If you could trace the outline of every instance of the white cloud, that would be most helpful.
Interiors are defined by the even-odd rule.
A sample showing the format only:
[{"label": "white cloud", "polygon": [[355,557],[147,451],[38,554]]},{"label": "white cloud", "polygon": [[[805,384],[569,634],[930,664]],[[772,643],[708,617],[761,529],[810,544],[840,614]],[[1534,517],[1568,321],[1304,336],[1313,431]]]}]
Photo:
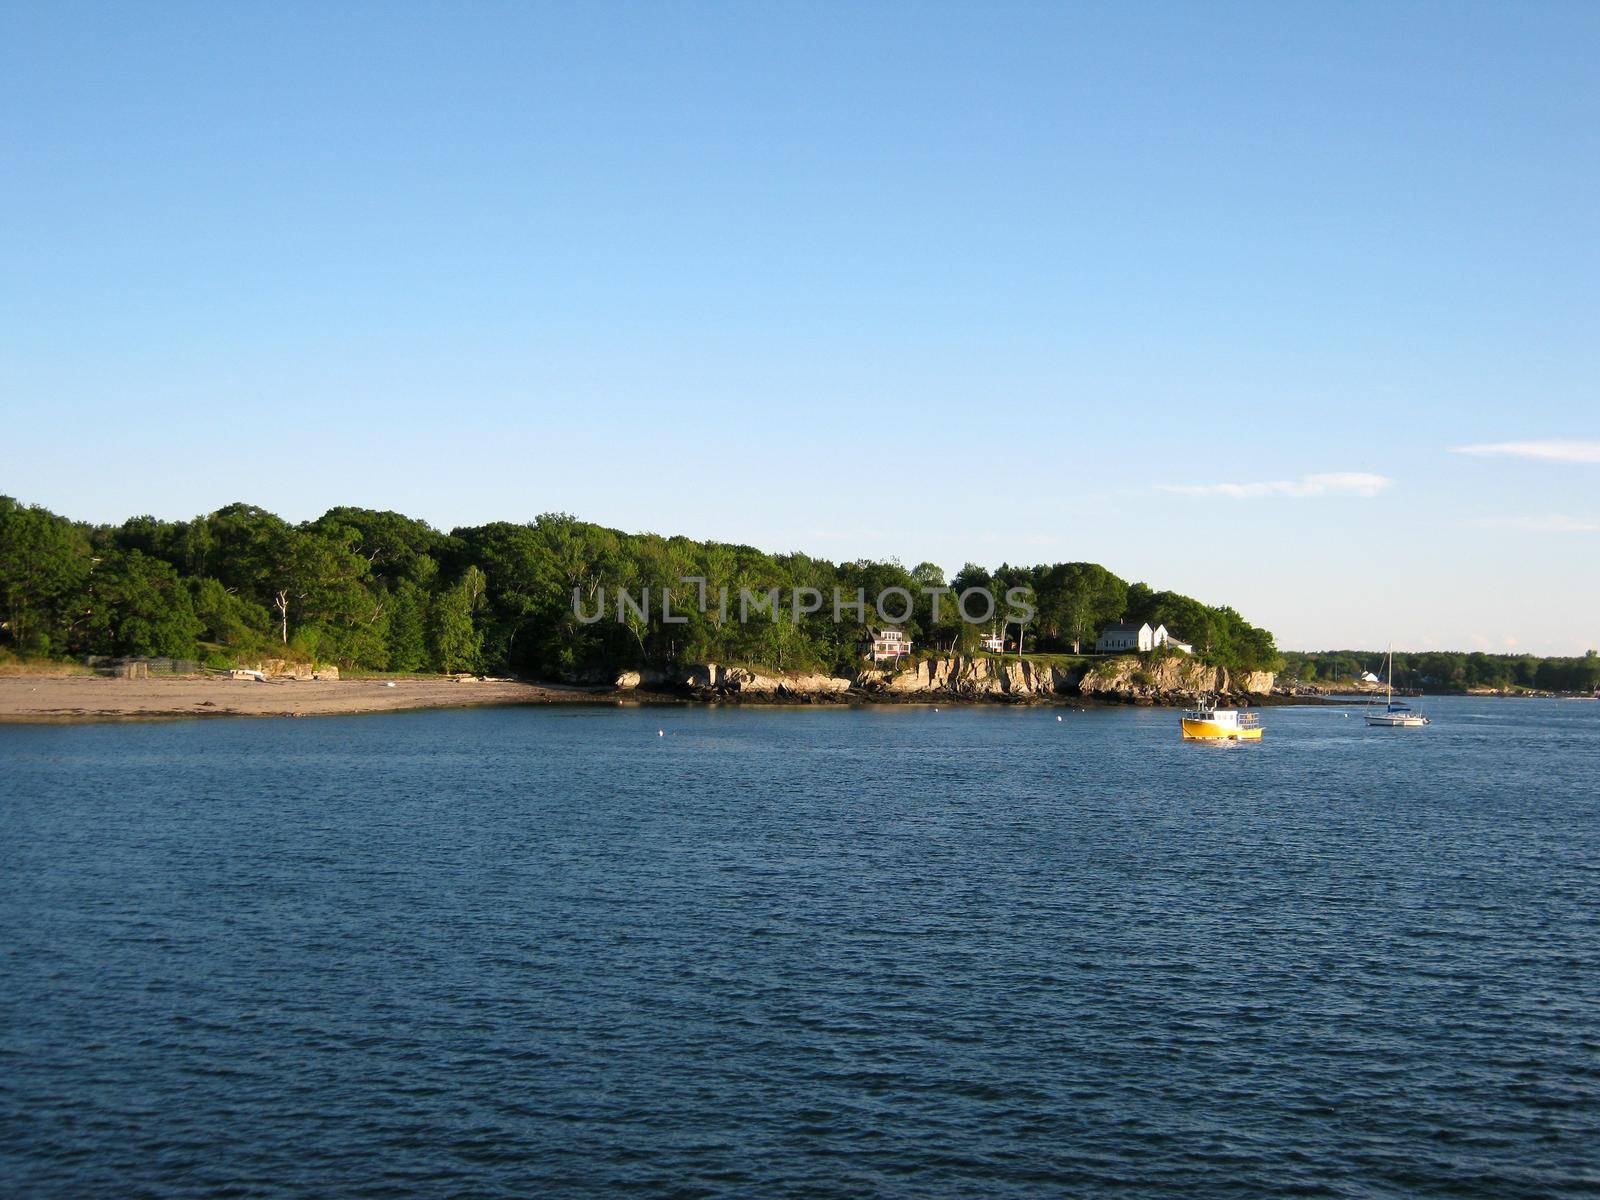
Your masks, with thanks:
[{"label": "white cloud", "polygon": [[1553,440],[1475,444],[1453,447],[1451,453],[1489,457],[1504,457],[1574,463],[1600,463],[1600,441],[1589,441],[1574,439],[1555,439]]},{"label": "white cloud", "polygon": [[1540,516],[1500,517],[1486,518],[1476,523],[1482,527],[1512,529],[1529,532],[1582,534],[1589,533],[1600,533],[1600,519],[1579,517],[1561,514],[1549,514]]},{"label": "white cloud", "polygon": [[1297,480],[1287,480],[1245,483],[1223,483],[1192,485],[1158,485],[1158,490],[1185,495],[1212,495],[1240,499],[1253,499],[1273,497],[1306,498],[1338,496],[1374,497],[1391,485],[1391,480],[1381,475],[1357,472],[1336,472],[1304,475]]}]

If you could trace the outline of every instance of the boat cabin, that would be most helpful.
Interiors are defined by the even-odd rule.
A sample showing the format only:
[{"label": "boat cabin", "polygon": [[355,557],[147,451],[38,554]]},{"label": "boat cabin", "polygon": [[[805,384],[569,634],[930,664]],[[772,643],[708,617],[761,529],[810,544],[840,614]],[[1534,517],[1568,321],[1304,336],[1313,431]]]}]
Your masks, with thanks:
[{"label": "boat cabin", "polygon": [[1215,701],[1203,700],[1197,708],[1183,712],[1180,721],[1181,736],[1186,740],[1213,741],[1258,741],[1263,737],[1259,713],[1218,708]]},{"label": "boat cabin", "polygon": [[1183,711],[1182,721],[1216,726],[1221,730],[1242,730],[1260,727],[1260,717],[1259,713],[1225,709],[1220,711],[1214,707],[1204,706],[1198,709]]}]

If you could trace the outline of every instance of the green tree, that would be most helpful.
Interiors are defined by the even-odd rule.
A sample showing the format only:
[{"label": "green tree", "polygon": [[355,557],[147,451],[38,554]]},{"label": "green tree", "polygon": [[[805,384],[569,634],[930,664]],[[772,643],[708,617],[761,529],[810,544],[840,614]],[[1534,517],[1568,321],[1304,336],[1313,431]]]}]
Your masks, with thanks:
[{"label": "green tree", "polygon": [[1046,637],[1071,646],[1074,653],[1080,653],[1083,643],[1093,640],[1104,626],[1120,619],[1128,605],[1128,584],[1101,566],[1093,563],[1072,562],[1055,564],[1043,572],[1037,584],[1040,631]]},{"label": "green tree", "polygon": [[289,644],[291,622],[297,620],[304,626],[343,625],[348,630],[376,623],[381,611],[361,582],[369,570],[367,561],[358,554],[348,536],[327,536],[280,524],[262,529],[252,538],[245,561],[253,585],[266,595],[269,607],[277,614],[279,643]]},{"label": "green tree", "polygon": [[48,654],[65,650],[71,623],[84,605],[83,591],[91,566],[89,543],[82,529],[38,506],[22,506],[9,497],[0,496],[0,610],[9,642],[21,653]]},{"label": "green tree", "polygon": [[446,538],[426,523],[394,512],[351,507],[338,507],[330,510],[308,527],[310,531],[345,542],[352,552],[367,559],[372,577],[393,583],[405,578],[426,586],[437,567],[433,556],[445,548]]},{"label": "green tree", "polygon": [[240,650],[256,650],[268,640],[271,620],[265,608],[249,601],[227,589],[219,580],[212,578],[190,580],[193,612],[201,625],[201,640]]},{"label": "green tree", "polygon": [[473,566],[464,575],[461,581],[435,598],[432,608],[431,639],[435,667],[442,672],[474,670],[480,665],[481,635],[474,621],[475,611],[483,600],[484,574]]},{"label": "green tree", "polygon": [[203,626],[194,613],[188,589],[169,563],[136,551],[114,551],[96,564],[90,575],[87,588],[88,607],[78,634],[79,649],[89,653],[118,655],[192,657]]},{"label": "green tree", "polygon": [[390,599],[388,630],[389,669],[400,671],[419,671],[427,664],[429,651],[427,637],[427,595],[420,586],[404,578],[397,586]]},{"label": "green tree", "polygon": [[[237,503],[185,523],[138,516],[119,525],[87,526],[0,500],[0,638],[32,654],[75,645],[173,647],[202,638],[206,648],[261,652],[272,647],[362,666],[497,667],[551,678],[638,662],[743,661],[774,666],[843,669],[855,661],[860,624],[899,623],[922,647],[968,646],[982,630],[961,620],[956,597],[969,587],[989,588],[997,607],[982,629],[998,629],[1011,587],[1031,592],[1038,615],[1025,632],[1042,648],[1080,644],[1118,617],[1159,621],[1220,664],[1247,668],[1277,661],[1271,635],[1229,610],[1122,580],[1096,564],[965,566],[936,612],[924,589],[946,586],[937,564],[866,560],[840,564],[798,553],[770,554],[748,546],[618,532],[554,512],[526,524],[498,523],[444,534],[400,514],[350,507],[332,509],[312,523],[294,526],[260,507]],[[1575,687],[1589,670],[1526,658],[1435,656],[1397,662],[1399,671],[1467,686],[1491,677],[1511,685]],[[871,607],[882,594],[898,587],[911,598],[907,618],[881,618]],[[741,621],[741,593],[766,597],[777,589],[778,611]],[[857,620],[833,620],[834,589],[850,600],[863,591],[867,608]],[[1315,677],[1365,661],[1358,651],[1333,660],[1297,659]],[[617,621],[618,589],[649,600]],[[670,590],[677,621],[663,619],[662,597]]]}]

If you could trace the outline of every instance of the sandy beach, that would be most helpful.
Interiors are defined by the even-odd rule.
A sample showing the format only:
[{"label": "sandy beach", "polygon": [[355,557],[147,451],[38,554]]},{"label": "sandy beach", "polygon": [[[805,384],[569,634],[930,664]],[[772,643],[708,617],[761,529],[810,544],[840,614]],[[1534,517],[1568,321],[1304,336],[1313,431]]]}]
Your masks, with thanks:
[{"label": "sandy beach", "polygon": [[596,700],[594,690],[506,681],[434,679],[369,680],[307,681],[275,680],[264,682],[218,678],[184,678],[129,680],[89,677],[13,676],[0,678],[0,722],[129,720],[213,716],[310,716],[495,704],[543,704]]}]

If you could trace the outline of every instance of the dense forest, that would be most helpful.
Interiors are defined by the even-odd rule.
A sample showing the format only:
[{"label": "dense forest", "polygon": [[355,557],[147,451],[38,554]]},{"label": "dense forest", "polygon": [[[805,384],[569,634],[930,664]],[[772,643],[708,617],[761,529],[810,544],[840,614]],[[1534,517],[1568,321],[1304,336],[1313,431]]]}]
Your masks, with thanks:
[{"label": "dense forest", "polygon": [[[497,523],[443,532],[397,513],[342,507],[296,525],[258,507],[237,503],[187,522],[135,517],[119,525],[87,525],[0,496],[0,646],[20,656],[172,656],[221,666],[267,657],[322,661],[367,670],[508,671],[539,678],[571,678],[589,669],[683,662],[744,662],[786,669],[847,670],[856,660],[861,621],[835,622],[831,604],[796,618],[789,605],[741,623],[736,603],[725,613],[714,598],[721,592],[812,589],[873,597],[898,586],[916,597],[911,619],[902,623],[920,647],[973,650],[984,627],[961,621],[949,596],[937,614],[924,588],[989,588],[1000,599],[1017,587],[1036,613],[1024,631],[1028,651],[1072,651],[1119,617],[1163,623],[1210,661],[1238,669],[1274,668],[1280,662],[1271,634],[1246,622],[1233,610],[1123,580],[1094,563],[983,567],[969,564],[951,581],[932,563],[830,562],[800,554],[768,554],[746,546],[614,531],[554,513],[525,524]],[[613,605],[617,588],[652,597],[645,611]],[[700,577],[713,599],[703,613],[687,577]],[[606,619],[585,623],[575,611],[574,597],[592,612],[605,603]],[[661,620],[661,589],[672,589],[675,623]]]},{"label": "dense forest", "polygon": [[[1458,692],[1478,688],[1502,690],[1526,689],[1557,692],[1590,692],[1600,689],[1600,656],[1591,650],[1584,657],[1546,657],[1439,651],[1394,654],[1394,679],[1396,687],[1433,691]],[[1386,671],[1386,651],[1343,651],[1310,653],[1284,652],[1283,679],[1333,686],[1355,680],[1364,671],[1383,677]]]}]

